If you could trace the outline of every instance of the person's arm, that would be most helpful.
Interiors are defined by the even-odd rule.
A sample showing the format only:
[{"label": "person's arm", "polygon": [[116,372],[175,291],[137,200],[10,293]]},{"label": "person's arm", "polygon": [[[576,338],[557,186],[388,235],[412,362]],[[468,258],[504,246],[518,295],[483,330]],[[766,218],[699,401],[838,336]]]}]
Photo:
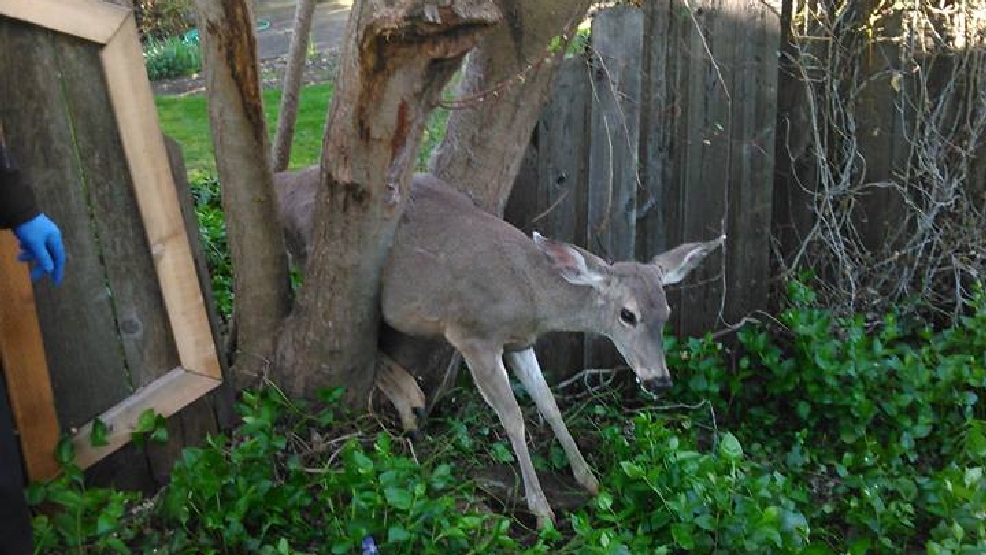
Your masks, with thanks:
[{"label": "person's arm", "polygon": [[2,127],[0,127],[0,229],[7,228],[12,229],[19,242],[21,251],[17,259],[31,265],[31,279],[37,282],[46,272],[57,286],[62,279],[66,258],[61,233],[57,225],[37,209],[36,202],[33,192],[11,160],[4,142]]},{"label": "person's arm", "polygon": [[22,178],[19,170],[11,162],[6,148],[0,145],[0,228],[13,229],[31,220],[40,213],[36,205],[36,201],[32,190]]}]

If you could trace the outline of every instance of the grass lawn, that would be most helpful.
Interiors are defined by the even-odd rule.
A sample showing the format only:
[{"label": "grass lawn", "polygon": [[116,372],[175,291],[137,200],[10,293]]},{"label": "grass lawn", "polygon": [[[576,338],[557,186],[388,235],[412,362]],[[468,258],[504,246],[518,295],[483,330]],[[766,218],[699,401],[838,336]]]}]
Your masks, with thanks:
[{"label": "grass lawn", "polygon": [[[182,144],[187,167],[191,175],[198,173],[212,175],[216,173],[207,102],[203,94],[160,97],[155,98],[162,130]],[[293,147],[290,162],[290,168],[300,168],[316,163],[321,149],[323,128],[328,106],[333,90],[331,82],[304,87],[301,92]],[[281,95],[280,89],[267,89],[263,93],[265,115],[272,142],[277,122],[277,116]]]},{"label": "grass lawn", "polygon": [[[162,129],[182,145],[187,168],[191,176],[202,175],[215,175],[216,171],[206,98],[201,94],[182,96],[162,96],[155,99]],[[330,82],[303,87],[301,92],[293,146],[289,165],[291,169],[304,167],[317,163],[321,149],[325,121],[334,86]],[[417,169],[424,169],[428,154],[444,134],[447,111],[435,110],[425,131]],[[263,93],[265,115],[272,142],[276,126],[281,93],[279,89],[267,89]]]}]

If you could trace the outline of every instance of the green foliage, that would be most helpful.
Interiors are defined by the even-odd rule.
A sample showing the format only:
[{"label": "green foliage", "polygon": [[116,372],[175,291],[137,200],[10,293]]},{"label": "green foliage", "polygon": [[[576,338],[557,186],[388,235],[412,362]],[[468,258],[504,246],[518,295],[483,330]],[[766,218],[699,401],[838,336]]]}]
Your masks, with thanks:
[{"label": "green foliage", "polygon": [[806,492],[786,477],[748,459],[736,437],[727,432],[718,437],[718,446],[712,449],[702,448],[696,427],[672,430],[667,420],[645,412],[634,419],[630,435],[617,425],[604,428],[603,458],[613,463],[603,481],[607,488],[595,501],[589,510],[571,515],[577,553],[593,554],[694,552],[699,553],[798,553],[808,542],[808,522],[797,505],[808,498]]},{"label": "green foliage", "polygon": [[200,239],[205,256],[211,279],[215,303],[220,316],[228,320],[232,314],[233,300],[232,264],[228,247],[224,214],[221,205],[221,193],[219,183],[216,179],[197,172],[190,175],[190,184],[199,226]]},{"label": "green foliage", "polygon": [[174,36],[179,36],[192,27],[193,23],[193,11],[192,0],[137,0],[134,4],[134,13],[140,35],[142,40],[157,39]]},{"label": "green foliage", "polygon": [[185,42],[181,37],[168,37],[163,39],[149,38],[144,42],[143,49],[144,62],[148,77],[152,81],[186,76],[199,72],[202,66],[201,53],[198,43]]},{"label": "green foliage", "polygon": [[[139,493],[119,491],[105,488],[87,488],[82,470],[75,463],[74,445],[69,437],[63,437],[56,446],[55,457],[61,468],[61,475],[45,483],[32,483],[25,492],[29,505],[44,506],[47,510],[33,519],[33,524],[36,553],[67,553],[70,547],[78,553],[107,553],[130,554],[128,544],[137,534],[140,520],[127,520],[124,515],[142,498]],[[147,408],[139,417],[137,425],[131,434],[135,442],[143,442],[146,436],[159,443],[168,440],[164,417]],[[109,428],[101,419],[96,418],[88,440],[95,447],[108,445]]]},{"label": "green foliage", "polygon": [[981,286],[970,300],[961,324],[938,332],[922,322],[902,322],[892,313],[870,325],[860,317],[841,319],[814,305],[814,293],[796,281],[789,288],[794,307],[780,314],[781,334],[760,326],[746,327],[739,334],[741,349],[735,368],[727,368],[718,353],[720,347],[709,339],[691,339],[682,346],[671,342],[668,358],[679,380],[673,397],[686,403],[710,401],[720,419],[729,424],[753,456],[804,485],[810,496],[799,505],[812,526],[811,538],[817,545],[815,553],[865,552],[870,553],[974,553],[986,549],[986,492],[981,469],[986,458],[982,397],[986,380],[986,301]]},{"label": "green foliage", "polygon": [[86,489],[81,469],[70,464],[63,468],[63,473],[56,480],[43,484],[33,484],[26,490],[29,504],[36,505],[46,504],[53,509],[50,513],[34,517],[33,524],[36,553],[87,553],[126,554],[131,553],[126,544],[135,534],[134,529],[125,525],[124,516],[128,507],[139,499],[139,494],[102,488]]},{"label": "green foliage", "polygon": [[[383,552],[424,554],[509,553],[547,553],[543,543],[523,547],[508,532],[512,522],[504,516],[476,511],[474,485],[458,477],[454,462],[427,461],[419,463],[402,451],[388,433],[369,435],[354,433],[319,440],[296,451],[291,447],[316,429],[349,425],[330,409],[318,410],[290,401],[274,389],[244,393],[239,409],[243,424],[232,437],[210,436],[201,448],[186,448],[173,470],[170,484],[153,500],[136,509],[141,496],[99,488],[85,488],[81,472],[71,463],[71,451],[65,453],[65,474],[50,483],[32,485],[27,494],[32,504],[50,503],[61,509],[53,516],[36,516],[34,522],[38,553],[157,553],[190,555],[208,553],[356,553],[364,537],[372,535]],[[322,393],[327,407],[337,403],[341,390]],[[153,413],[147,424],[153,429]]]}]

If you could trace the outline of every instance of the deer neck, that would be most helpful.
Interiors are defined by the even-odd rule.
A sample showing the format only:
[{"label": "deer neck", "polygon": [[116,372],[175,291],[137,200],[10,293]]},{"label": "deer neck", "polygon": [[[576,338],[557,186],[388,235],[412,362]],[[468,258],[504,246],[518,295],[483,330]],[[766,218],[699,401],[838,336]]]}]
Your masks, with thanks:
[{"label": "deer neck", "polygon": [[547,287],[536,288],[535,293],[535,305],[537,312],[537,334],[556,331],[585,332],[597,332],[599,327],[597,323],[600,309],[599,294],[595,288],[588,286],[573,285],[559,278]]}]

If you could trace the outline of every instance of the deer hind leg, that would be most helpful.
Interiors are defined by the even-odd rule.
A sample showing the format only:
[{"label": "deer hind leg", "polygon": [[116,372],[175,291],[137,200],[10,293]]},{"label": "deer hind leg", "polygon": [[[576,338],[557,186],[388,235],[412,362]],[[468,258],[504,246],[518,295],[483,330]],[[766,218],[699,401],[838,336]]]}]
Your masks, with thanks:
[{"label": "deer hind leg", "polygon": [[564,422],[555,400],[543,376],[533,349],[530,348],[522,351],[505,353],[504,358],[507,364],[533,399],[540,413],[549,424],[563,448],[577,482],[593,495],[598,494],[599,485],[591,469],[584,459]]},{"label": "deer hind leg", "polygon": [[502,349],[500,345],[493,346],[475,341],[459,341],[449,338],[451,343],[459,350],[465,360],[477,387],[484,398],[497,414],[509,438],[520,467],[525,489],[525,495],[530,511],[537,517],[538,527],[543,528],[549,521],[554,523],[554,515],[548,503],[536,474],[526,442],[523,416],[511,389],[507,373],[503,364]]},{"label": "deer hind leg", "polygon": [[415,380],[403,367],[385,355],[379,353],[380,364],[376,378],[375,385],[391,402],[398,412],[403,430],[413,438],[416,436],[422,424],[421,420],[424,414],[425,396]]}]

